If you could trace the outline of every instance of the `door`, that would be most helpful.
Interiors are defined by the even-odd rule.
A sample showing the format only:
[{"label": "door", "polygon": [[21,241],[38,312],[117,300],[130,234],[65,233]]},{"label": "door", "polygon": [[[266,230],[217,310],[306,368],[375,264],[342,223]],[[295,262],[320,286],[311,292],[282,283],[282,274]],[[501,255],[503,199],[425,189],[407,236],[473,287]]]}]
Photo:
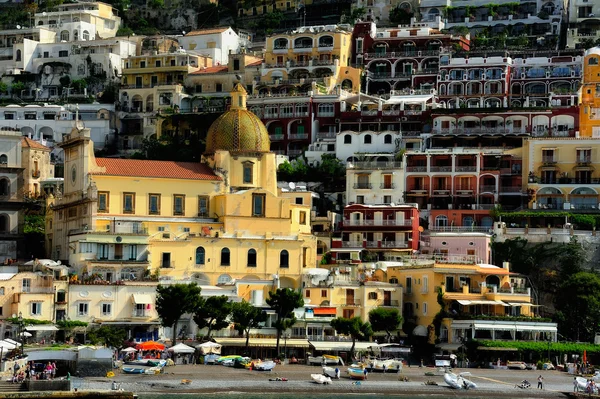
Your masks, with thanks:
[{"label": "door", "polygon": [[452,276],[447,276],[445,280],[446,280],[446,291],[449,292],[454,292],[454,277]]},{"label": "door", "polygon": [[392,175],[384,175],[384,189],[392,189]]},{"label": "door", "polygon": [[171,267],[170,254],[171,253],[162,253],[162,266],[163,268],[167,268]]},{"label": "door", "polygon": [[346,289],[346,305],[354,305],[354,289]]},{"label": "door", "polygon": [[123,258],[123,245],[121,244],[115,244],[115,250],[114,259],[119,260]]},{"label": "door", "polygon": [[59,309],[61,310],[56,310],[56,321],[60,321],[65,320],[66,314],[66,310],[65,310]]},{"label": "door", "polygon": [[136,88],[141,88],[143,87],[143,83],[141,82],[143,82],[142,77],[139,77],[139,76],[135,78],[136,84]]},{"label": "door", "polygon": [[384,291],[383,305],[386,306],[391,306],[391,292],[389,291]]}]

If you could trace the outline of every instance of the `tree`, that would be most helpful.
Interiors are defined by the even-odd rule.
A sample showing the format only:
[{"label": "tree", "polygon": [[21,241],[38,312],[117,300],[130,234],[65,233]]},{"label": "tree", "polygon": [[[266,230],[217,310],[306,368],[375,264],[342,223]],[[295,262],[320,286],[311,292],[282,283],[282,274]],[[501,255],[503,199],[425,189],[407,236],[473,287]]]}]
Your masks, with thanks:
[{"label": "tree", "polygon": [[87,336],[90,340],[92,344],[102,344],[108,347],[118,348],[121,347],[127,335],[126,330],[119,328],[115,328],[111,326],[102,326],[89,332]]},{"label": "tree", "polygon": [[338,183],[345,183],[346,169],[339,159],[333,154],[323,154],[321,158],[321,162],[319,166],[319,172],[323,177],[323,181],[330,184],[335,185]]},{"label": "tree", "polygon": [[264,313],[262,309],[256,307],[245,301],[232,304],[231,314],[231,318],[234,324],[234,327],[238,332],[246,337],[245,350],[247,351],[249,344],[249,338],[250,330],[254,328],[260,328],[261,324],[265,322],[267,317],[266,313]]},{"label": "tree", "polygon": [[227,320],[231,313],[231,304],[228,300],[228,296],[222,295],[224,296],[212,296],[199,301],[195,310],[193,318],[199,329],[207,328],[208,330],[205,338],[210,340],[211,331],[213,330],[217,331],[229,326],[229,321]]},{"label": "tree", "polygon": [[296,308],[304,306],[304,301],[302,297],[302,293],[288,288],[280,288],[269,293],[269,297],[266,302],[275,312],[277,315],[277,320],[275,323],[275,327],[277,331],[276,349],[276,353],[279,354],[279,348],[281,333],[291,327],[296,322],[296,318],[293,312]]},{"label": "tree", "polygon": [[579,272],[566,279],[561,285],[556,296],[555,305],[558,311],[556,316],[558,320],[561,334],[574,341],[581,341],[592,342],[600,324],[600,277],[597,273],[583,272]]},{"label": "tree", "polygon": [[398,24],[410,24],[411,19],[415,14],[409,10],[399,6],[390,11],[389,19],[391,23]]},{"label": "tree", "polygon": [[352,9],[349,13],[346,11],[342,14],[341,19],[342,23],[353,25],[366,14],[366,8],[362,7],[360,8],[356,8]]},{"label": "tree", "polygon": [[403,319],[398,309],[392,308],[377,307],[369,312],[369,321],[374,332],[385,331],[387,335],[387,341],[390,342],[392,332],[400,329]]},{"label": "tree", "polygon": [[172,327],[172,344],[176,344],[177,330],[177,324],[183,314],[188,313],[192,313],[198,306],[200,299],[201,288],[196,285],[196,283],[190,284],[176,284],[163,286],[159,284],[157,287],[156,308],[158,314],[161,320],[161,324],[165,327]]},{"label": "tree", "polygon": [[370,322],[363,322],[360,317],[347,318],[339,317],[332,320],[330,324],[335,329],[338,334],[349,336],[352,338],[352,344],[349,357],[354,358],[354,352],[356,340],[367,340],[373,335],[373,331]]}]

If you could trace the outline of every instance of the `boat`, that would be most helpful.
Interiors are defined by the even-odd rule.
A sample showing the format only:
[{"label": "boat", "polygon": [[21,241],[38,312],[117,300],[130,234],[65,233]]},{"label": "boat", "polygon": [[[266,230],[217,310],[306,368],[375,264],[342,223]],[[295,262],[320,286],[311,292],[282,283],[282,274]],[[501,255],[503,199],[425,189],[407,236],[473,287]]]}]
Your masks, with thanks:
[{"label": "boat", "polygon": [[444,380],[451,388],[458,389],[470,389],[477,388],[476,384],[469,380],[463,377],[471,374],[469,372],[465,372],[458,374],[448,372],[444,374]]},{"label": "boat", "polygon": [[221,363],[225,361],[230,360],[240,359],[243,357],[239,355],[229,355],[227,356],[221,356],[216,359],[216,363]]},{"label": "boat", "polygon": [[370,363],[369,368],[373,371],[398,371],[402,370],[403,364],[401,359],[375,359]]},{"label": "boat", "polygon": [[519,361],[508,361],[507,364],[507,368],[510,369],[524,370],[527,369],[527,365],[525,362]]},{"label": "boat", "polygon": [[250,361],[250,359],[248,358],[238,358],[233,360],[233,367],[236,368],[245,369],[243,368],[248,368]]},{"label": "boat", "polygon": [[593,392],[588,392],[588,389],[589,379],[588,379],[584,377],[575,377],[577,384],[578,391],[588,393],[595,393]]},{"label": "boat", "polygon": [[322,375],[323,374],[311,374],[311,377],[315,383],[322,384],[331,384],[332,381],[330,377]]},{"label": "boat", "polygon": [[127,366],[138,366],[136,367],[143,366],[152,367],[159,366],[162,360],[158,359],[141,359],[139,360],[125,361],[123,364]]},{"label": "boat", "polygon": [[254,370],[261,371],[272,371],[274,368],[276,364],[274,361],[265,361],[254,365]]},{"label": "boat", "polygon": [[317,357],[309,356],[308,359],[308,363],[311,365],[342,365],[343,367],[344,363],[340,356],[325,355],[321,355],[323,356],[315,356]]},{"label": "boat", "polygon": [[360,380],[364,380],[366,376],[365,373],[365,369],[361,368],[354,368],[350,367],[346,370],[349,375],[351,379]]},{"label": "boat", "polygon": [[144,374],[146,369],[142,367],[122,367],[122,371],[127,374]]},{"label": "boat", "polygon": [[323,371],[323,375],[329,377],[333,379],[339,379],[340,377],[340,371],[338,368],[334,368],[325,366],[322,367]]},{"label": "boat", "polygon": [[165,366],[166,366],[167,362],[166,360],[157,360],[155,361],[148,361],[144,364],[132,365],[125,365],[121,368],[124,373],[129,374],[160,374]]},{"label": "boat", "polygon": [[217,359],[221,356],[220,355],[214,354],[209,354],[204,356],[204,363],[207,364],[216,364]]}]

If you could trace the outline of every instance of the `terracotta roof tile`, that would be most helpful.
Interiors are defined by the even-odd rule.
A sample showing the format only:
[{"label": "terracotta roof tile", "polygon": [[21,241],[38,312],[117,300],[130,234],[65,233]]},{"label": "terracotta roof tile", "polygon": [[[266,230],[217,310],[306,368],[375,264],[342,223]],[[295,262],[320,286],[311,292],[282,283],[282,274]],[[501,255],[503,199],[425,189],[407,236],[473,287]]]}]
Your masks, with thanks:
[{"label": "terracotta roof tile", "polygon": [[51,151],[50,147],[45,146],[42,144],[27,137],[23,137],[21,141],[22,147],[27,148],[43,150],[47,151]]},{"label": "terracotta roof tile", "polygon": [[263,60],[259,60],[248,64],[247,66],[260,66],[262,64]]},{"label": "terracotta roof tile", "polygon": [[190,75],[205,74],[216,73],[229,71],[227,66],[223,66],[219,65],[221,66],[215,66],[204,68],[206,69],[202,68],[200,70],[190,73]]},{"label": "terracotta roof tile", "polygon": [[213,28],[198,30],[192,31],[186,34],[185,36],[189,36],[204,35],[212,34],[221,33],[230,28],[228,27],[223,27],[219,28]]},{"label": "terracotta roof tile", "polygon": [[105,169],[105,171],[96,171],[91,173],[95,175],[123,176],[157,178],[204,180],[222,180],[219,176],[215,175],[211,168],[207,164],[189,162],[143,160],[124,159],[112,158],[96,158],[96,162],[98,166]]}]

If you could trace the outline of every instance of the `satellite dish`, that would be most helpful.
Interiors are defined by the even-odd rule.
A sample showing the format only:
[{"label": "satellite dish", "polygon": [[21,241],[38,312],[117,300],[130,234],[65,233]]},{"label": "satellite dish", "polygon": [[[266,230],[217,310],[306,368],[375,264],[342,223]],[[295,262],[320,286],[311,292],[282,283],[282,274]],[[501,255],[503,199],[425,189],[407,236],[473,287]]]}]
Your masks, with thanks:
[{"label": "satellite dish", "polygon": [[21,25],[16,25],[16,28],[19,30],[22,28]]},{"label": "satellite dish", "polygon": [[235,77],[238,81],[241,81],[242,80],[242,76],[238,74],[236,74]]},{"label": "satellite dish", "polygon": [[42,11],[42,15],[45,16],[48,14],[44,11],[43,13]]},{"label": "satellite dish", "polygon": [[290,182],[288,185],[290,189],[291,190],[295,190],[296,188],[296,184],[294,182]]}]

